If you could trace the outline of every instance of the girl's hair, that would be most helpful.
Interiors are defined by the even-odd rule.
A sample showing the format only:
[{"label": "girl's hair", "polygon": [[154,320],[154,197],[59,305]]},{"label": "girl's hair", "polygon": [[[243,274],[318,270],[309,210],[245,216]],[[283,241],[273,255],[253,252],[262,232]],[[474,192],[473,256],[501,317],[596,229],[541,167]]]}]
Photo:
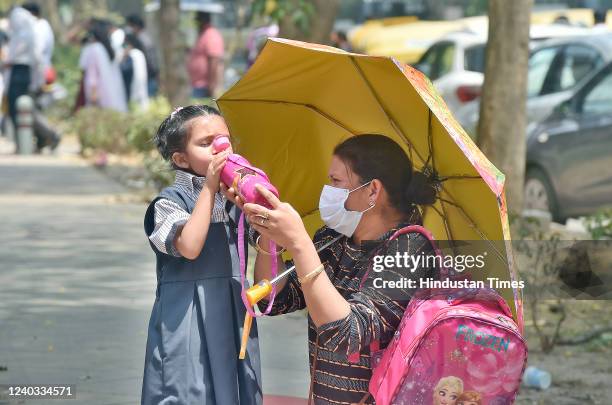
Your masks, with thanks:
[{"label": "girl's hair", "polygon": [[100,43],[106,50],[111,61],[113,61],[115,57],[115,53],[111,44],[109,34],[109,26],[108,22],[101,20],[96,19],[92,19],[90,22],[88,37]]},{"label": "girl's hair", "polygon": [[126,34],[124,42],[132,47],[141,51],[144,52],[144,46],[142,42],[135,34],[131,33],[130,34]]},{"label": "girl's hair", "polygon": [[402,148],[395,142],[384,135],[366,134],[349,138],[335,147],[334,154],[342,160],[360,177],[363,184],[377,178],[383,185],[390,198],[391,204],[408,217],[418,212],[416,205],[429,205],[434,203],[436,199],[436,190],[432,181],[422,172],[414,171],[412,163]]},{"label": "girl's hair", "polygon": [[173,111],[160,125],[154,138],[155,145],[163,158],[171,163],[174,168],[177,168],[172,161],[172,155],[176,152],[183,152],[189,139],[190,121],[197,117],[216,116],[221,116],[220,112],[216,109],[212,107],[204,105],[192,105],[185,107],[180,107]]}]

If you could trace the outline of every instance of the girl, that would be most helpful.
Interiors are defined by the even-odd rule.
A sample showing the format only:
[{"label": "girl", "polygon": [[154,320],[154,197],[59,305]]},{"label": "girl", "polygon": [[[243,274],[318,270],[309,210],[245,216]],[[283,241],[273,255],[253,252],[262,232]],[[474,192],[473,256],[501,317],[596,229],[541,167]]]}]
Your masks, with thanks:
[{"label": "girl", "polygon": [[102,21],[93,19],[89,24],[89,29],[79,59],[79,65],[83,72],[83,88],[85,105],[126,112],[127,106],[124,87],[122,83],[121,74],[116,58],[115,52],[110,43],[107,24]]},{"label": "girl", "polygon": [[147,85],[147,65],[142,43],[135,34],[130,33],[125,36],[125,41],[123,45],[125,51],[120,65],[126,92],[128,103],[132,103],[141,109],[147,109],[149,104],[149,99]]},{"label": "girl", "polygon": [[256,324],[252,327],[246,360],[237,360],[245,312],[240,296],[240,283],[236,228],[239,210],[219,193],[220,172],[232,148],[214,155],[211,145],[216,136],[230,134],[227,125],[216,109],[205,106],[189,106],[176,110],[162,122],[155,137],[157,148],[165,160],[170,161],[176,172],[175,184],[163,190],[150,205],[145,216],[145,230],[157,258],[157,291],[149,326],[141,404],[192,404],[209,405],[262,404],[259,354]]}]

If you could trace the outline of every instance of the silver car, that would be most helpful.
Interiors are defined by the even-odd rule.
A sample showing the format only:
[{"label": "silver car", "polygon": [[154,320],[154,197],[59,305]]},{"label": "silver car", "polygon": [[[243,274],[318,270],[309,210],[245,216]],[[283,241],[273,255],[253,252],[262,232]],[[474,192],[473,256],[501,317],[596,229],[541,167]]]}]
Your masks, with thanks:
[{"label": "silver car", "polygon": [[[531,53],[529,61],[527,114],[528,130],[545,118],[550,115],[555,107],[572,96],[574,89],[592,73],[612,59],[612,34],[599,34],[552,40],[546,41],[537,46]],[[472,138],[476,138],[480,108],[480,98],[465,105],[457,111],[455,115],[458,121]]]},{"label": "silver car", "polygon": [[556,221],[561,221],[570,216],[587,215],[612,204],[612,62],[593,74],[573,91],[571,96],[557,107],[550,116],[538,124],[534,125],[527,138],[527,153],[525,189],[525,207],[529,209],[549,210]]}]

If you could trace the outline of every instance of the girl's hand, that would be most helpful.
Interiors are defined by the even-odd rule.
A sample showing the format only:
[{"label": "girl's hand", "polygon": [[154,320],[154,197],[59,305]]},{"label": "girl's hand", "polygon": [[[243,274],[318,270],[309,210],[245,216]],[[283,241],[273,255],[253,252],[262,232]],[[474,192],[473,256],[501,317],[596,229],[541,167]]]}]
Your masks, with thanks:
[{"label": "girl's hand", "polygon": [[206,187],[208,187],[209,191],[213,194],[219,191],[220,177],[221,172],[226,162],[229,153],[226,149],[225,151],[215,154],[212,159],[208,167],[206,177]]},{"label": "girl's hand", "polygon": [[222,193],[226,198],[237,206],[240,210],[244,210],[244,202],[239,195],[238,195],[233,187],[228,188],[225,184],[221,182],[220,185],[220,189]]},{"label": "girl's hand", "polygon": [[278,245],[284,247],[292,254],[301,247],[312,243],[299,214],[290,204],[282,202],[270,191],[258,184],[257,183],[256,189],[268,202],[272,208],[272,210],[260,205],[250,203],[244,204],[243,209],[251,226],[258,232],[265,237],[271,239]]}]

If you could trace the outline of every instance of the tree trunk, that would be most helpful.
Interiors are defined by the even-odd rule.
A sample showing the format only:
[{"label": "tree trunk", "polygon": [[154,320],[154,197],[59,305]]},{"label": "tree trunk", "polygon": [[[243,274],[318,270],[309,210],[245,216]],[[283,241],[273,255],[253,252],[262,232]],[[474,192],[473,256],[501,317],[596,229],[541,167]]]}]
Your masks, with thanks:
[{"label": "tree trunk", "polygon": [[489,0],[489,29],[485,72],[478,133],[478,144],[487,157],[506,175],[506,193],[509,210],[519,213],[522,209],[526,151],[526,102],[530,13],[533,0]]},{"label": "tree trunk", "polygon": [[307,32],[303,32],[293,21],[290,15],[281,20],[279,24],[280,32],[279,36],[281,37],[316,43],[325,44],[330,43],[330,36],[336,16],[340,4],[340,0],[312,0],[313,5],[315,10],[313,14],[310,18],[310,28]]},{"label": "tree trunk", "polygon": [[159,36],[162,60],[161,67],[161,78],[162,92],[166,95],[172,106],[177,106],[182,105],[187,102],[189,98],[187,74],[186,67],[186,47],[179,29],[180,21],[180,0],[161,0],[158,14],[160,35]]}]

